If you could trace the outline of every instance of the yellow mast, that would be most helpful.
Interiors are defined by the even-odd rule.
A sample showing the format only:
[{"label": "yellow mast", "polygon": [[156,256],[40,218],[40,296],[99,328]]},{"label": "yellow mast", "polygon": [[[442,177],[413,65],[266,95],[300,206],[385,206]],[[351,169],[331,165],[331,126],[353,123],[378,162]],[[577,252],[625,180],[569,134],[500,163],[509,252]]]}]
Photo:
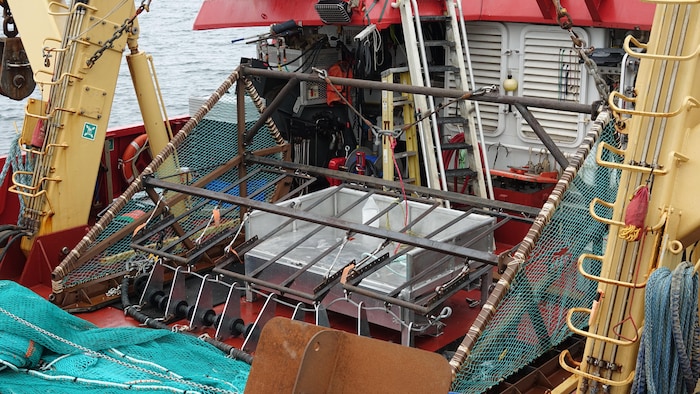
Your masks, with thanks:
[{"label": "yellow mast", "polygon": [[[576,308],[569,311],[569,328],[588,338],[580,365],[574,368],[565,352],[560,357],[561,365],[575,375],[555,391],[570,392],[577,386],[577,392],[596,392],[627,393],[634,377],[641,330],[644,320],[644,293],[648,276],[659,267],[675,268],[681,261],[683,251],[693,246],[700,238],[700,211],[697,207],[700,190],[696,181],[700,170],[700,157],[697,153],[700,143],[700,68],[698,62],[700,51],[700,0],[656,1],[656,11],[648,44],[641,44],[629,36],[625,42],[625,50],[631,56],[641,59],[636,88],[636,99],[613,93],[609,100],[612,110],[621,120],[624,133],[628,133],[627,148],[618,151],[604,144],[598,149],[598,164],[622,171],[616,202],[606,202],[596,198],[590,206],[594,217],[610,225],[608,242],[603,256],[583,255],[579,260],[579,268],[584,274],[598,281],[601,298],[597,308]],[[634,241],[624,239],[625,213],[635,192],[645,184],[650,188],[649,204],[640,238]],[[571,317],[576,314],[591,315],[590,326],[587,332],[572,326]],[[624,157],[622,164],[603,162],[600,154],[604,148]],[[593,213],[597,204],[613,207],[613,218],[601,218]],[[587,268],[597,261],[601,266],[600,276],[592,275]],[[635,103],[635,110],[623,110],[617,100]],[[646,49],[643,53],[632,51],[631,45]]]}]

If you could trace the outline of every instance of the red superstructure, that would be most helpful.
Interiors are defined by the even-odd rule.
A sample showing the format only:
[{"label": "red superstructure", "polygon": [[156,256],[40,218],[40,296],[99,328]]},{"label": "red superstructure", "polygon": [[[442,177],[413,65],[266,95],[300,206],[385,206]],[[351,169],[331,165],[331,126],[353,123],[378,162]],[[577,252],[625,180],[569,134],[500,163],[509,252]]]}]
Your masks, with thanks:
[{"label": "red superstructure", "polygon": [[[194,23],[194,29],[198,30],[255,26],[264,26],[294,19],[299,25],[306,26],[324,25],[314,8],[316,0],[289,1],[267,0],[205,0]],[[562,1],[562,4],[575,19],[577,26],[590,26],[637,30],[649,30],[656,5],[632,0],[581,0],[579,1]],[[552,24],[556,22],[555,6],[551,0],[478,0],[463,2],[465,20],[534,23]],[[381,29],[393,24],[401,24],[400,12],[395,8],[392,0],[361,0],[350,21],[350,25],[366,25],[373,22]],[[443,15],[446,9],[442,0],[418,1],[422,15]]]}]

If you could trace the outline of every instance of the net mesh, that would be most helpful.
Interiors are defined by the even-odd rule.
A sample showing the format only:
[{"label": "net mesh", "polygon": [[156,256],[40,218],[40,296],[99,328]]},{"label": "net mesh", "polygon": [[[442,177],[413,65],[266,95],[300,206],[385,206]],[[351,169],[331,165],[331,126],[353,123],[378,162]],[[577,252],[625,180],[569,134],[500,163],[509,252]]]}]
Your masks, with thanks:
[{"label": "net mesh", "polygon": [[[222,99],[211,110],[216,113],[216,117],[205,117],[193,130],[178,148],[175,155],[160,166],[155,176],[164,180],[192,184],[204,179],[212,179],[206,184],[205,189],[224,192],[233,195],[239,195],[238,186],[232,186],[239,178],[238,166],[228,165],[238,154],[238,132],[235,103]],[[132,232],[123,230],[136,219],[144,215],[150,215],[158,202],[154,203],[145,193],[137,193],[108,225],[88,250],[100,250],[89,261],[67,274],[64,280],[64,290],[89,282],[114,277],[121,273],[132,272],[141,273],[150,266],[151,262],[144,253],[132,249]],[[185,253],[183,238],[200,245],[205,244],[216,234],[239,223],[239,209],[229,204],[221,204],[197,197],[190,196],[170,208],[169,212],[175,216],[184,236],[176,234],[173,228],[167,228],[142,243],[173,254]],[[256,172],[259,166],[250,164],[245,170],[251,175],[247,180],[247,192],[249,196],[259,191],[253,198],[267,201],[271,199],[274,188],[262,188],[274,179],[275,175],[268,172]],[[247,146],[247,150],[254,151],[275,146],[275,139],[264,125]],[[220,213],[220,222],[216,228],[206,226],[216,207]],[[255,112],[252,102],[246,97],[246,113]],[[174,196],[172,191],[160,195],[163,201]],[[149,225],[157,223],[160,218],[156,217],[148,220]],[[282,159],[280,152],[266,157]],[[246,122],[246,129],[250,129],[255,121]],[[118,240],[113,237],[120,232],[125,232]],[[221,167],[229,168],[221,173]]]},{"label": "net mesh", "polygon": [[[589,204],[595,196],[609,202],[615,200],[619,175],[616,171],[598,166],[595,160],[596,152],[594,147],[562,197],[550,220],[542,229],[539,239],[513,279],[510,289],[497,308],[494,315],[462,364],[453,382],[452,391],[464,393],[484,392],[562,342],[572,334],[566,323],[567,309],[575,307],[589,307],[596,296],[597,283],[585,278],[577,271],[577,258],[583,253],[603,254],[607,233],[606,225],[594,219],[589,213]],[[601,132],[600,139],[614,146],[618,146],[614,124],[610,123]],[[592,275],[598,275],[600,270],[599,262],[589,260],[584,267]],[[601,217],[610,218],[613,211],[597,204],[596,213]],[[578,327],[588,325],[581,313],[571,321]],[[621,159],[606,150],[602,159],[613,162]]]},{"label": "net mesh", "polygon": [[0,370],[5,369],[0,375],[0,386],[3,393],[47,392],[56,393],[116,393],[128,390],[152,392],[197,393],[238,393],[243,391],[250,367],[243,362],[228,358],[216,348],[195,337],[169,331],[133,327],[99,328],[54,306],[30,290],[10,281],[0,281],[0,349]]}]

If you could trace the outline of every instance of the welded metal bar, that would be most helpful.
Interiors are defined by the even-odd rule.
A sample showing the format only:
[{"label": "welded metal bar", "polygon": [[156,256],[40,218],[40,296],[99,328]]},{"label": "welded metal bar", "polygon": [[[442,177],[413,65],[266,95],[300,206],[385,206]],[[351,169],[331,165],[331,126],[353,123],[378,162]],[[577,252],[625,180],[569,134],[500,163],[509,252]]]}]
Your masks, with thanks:
[{"label": "welded metal bar", "polygon": [[[269,267],[292,250],[296,248],[303,243],[326,227],[325,225],[320,225],[300,239],[294,242],[288,247],[277,254],[253,271],[249,275],[254,277]],[[369,198],[372,195],[370,194],[359,199],[334,216],[336,217],[340,217],[359,204],[363,201]],[[312,265],[320,259],[318,257],[310,262]],[[283,282],[282,285],[287,286],[288,284]],[[326,201],[329,199],[327,198],[321,201]]]},{"label": "welded metal bar", "polygon": [[256,278],[250,277],[249,276],[225,269],[222,267],[214,267],[213,272],[220,273],[231,277],[237,279],[277,291],[282,295],[289,294],[311,301],[314,299],[314,295],[278,285],[277,284]]},{"label": "welded metal bar", "polygon": [[563,153],[526,106],[520,103],[515,103],[514,106],[520,113],[533,130],[534,133],[538,136],[541,141],[554,157],[558,164],[564,169],[568,167],[568,161]]},{"label": "welded metal bar", "polygon": [[246,144],[250,144],[255,136],[266,122],[269,117],[277,110],[284,100],[299,83],[298,78],[290,78],[283,88],[279,92],[272,101],[260,115],[255,124],[248,130],[244,133],[244,140]]},{"label": "welded metal bar", "polygon": [[[268,239],[279,232],[284,228],[296,220],[297,219],[291,218],[280,224],[277,228],[268,233],[263,236],[259,237],[258,242],[254,245],[256,246]],[[320,199],[310,204],[305,211],[309,211],[320,204],[326,200]],[[341,185],[331,192],[327,199],[340,192],[343,187]]]},{"label": "welded metal bar", "polygon": [[[286,280],[281,284],[285,286],[290,286],[293,281],[297,279],[301,274],[305,272],[314,265],[334,250],[340,245],[337,246],[329,247],[320,255],[315,258],[304,266],[299,269]],[[396,205],[390,205],[384,209],[369,220],[367,224],[371,223],[378,219],[392,209]],[[316,233],[326,226],[321,226],[317,229]],[[348,234],[348,237],[352,235],[353,234]],[[338,242],[342,244],[342,240]],[[359,200],[364,201],[365,199]]]},{"label": "welded metal bar", "polygon": [[[384,264],[372,266],[370,269],[363,269],[361,266],[361,262],[356,265],[355,270],[362,273],[356,276],[353,276],[348,280],[352,283],[357,283],[379,269],[395,260],[396,259],[408,253],[414,247],[408,247],[398,252],[389,258]],[[470,212],[465,212],[425,236],[425,238],[430,238],[443,231],[460,221],[469,216]]]},{"label": "welded metal bar", "polygon": [[[405,184],[404,187],[407,193],[414,193],[422,196],[448,200],[454,203],[459,203],[472,206],[490,208],[518,212],[530,215],[537,215],[541,209],[539,208],[478,197],[470,195],[428,188],[409,184]],[[279,167],[341,179],[346,181],[364,184],[382,188],[395,189],[400,187],[399,183],[374,177],[355,174],[343,171],[339,171],[297,163],[283,162],[278,160],[255,156],[246,156],[245,161],[252,163],[263,164],[269,165],[275,167]]]},{"label": "welded metal bar", "polygon": [[[407,231],[420,221],[426,217],[436,209],[442,205],[438,202],[434,202],[431,206],[419,215],[408,223],[399,231],[403,233]],[[405,200],[400,202],[399,201],[399,205],[403,204]]]},{"label": "welded metal bar", "polygon": [[[199,231],[206,227],[206,223],[198,226],[184,233],[166,248],[162,249],[155,249],[149,248],[145,245],[149,238],[155,234],[168,228],[176,223],[180,220],[190,215],[196,210],[209,203],[209,199],[198,204],[187,212],[176,217],[165,220],[158,224],[159,225],[142,236],[133,240],[133,243],[142,245],[139,249],[158,255],[165,253],[171,256],[170,252],[182,242]],[[256,168],[245,176],[244,179],[240,179],[221,191],[226,192],[233,190],[237,186],[260,172],[275,173],[279,175],[276,179],[268,182],[251,194],[248,198],[253,198],[266,190],[271,186],[276,185],[280,180],[292,175],[277,169],[261,168]],[[187,255],[187,263],[198,257],[208,250],[201,245],[195,252]],[[227,238],[231,235],[229,231],[220,236],[215,237],[206,242],[206,244],[212,244]],[[234,205],[230,208],[222,210],[221,215],[222,217],[235,210],[239,210],[238,206]],[[192,251],[192,248],[188,248],[188,253]]]},{"label": "welded metal bar", "polygon": [[[351,293],[355,293],[383,301],[388,304],[406,308],[414,311],[424,316],[431,312],[445,300],[464,287],[464,284],[450,291],[448,291],[436,298],[437,292],[430,293],[420,300],[437,300],[427,305],[421,305],[417,303],[404,300],[379,293],[347,283],[342,283],[343,288],[347,290]],[[472,276],[481,277],[487,270],[492,268],[487,264],[475,270],[470,270],[467,275]],[[465,279],[469,281],[469,276]]]},{"label": "welded metal bar", "polygon": [[[337,77],[327,77],[335,85],[349,86],[360,89],[368,89],[427,95],[436,97],[461,98],[474,101],[500,103],[514,105],[518,103],[527,106],[579,113],[590,114],[595,112],[596,106],[565,101],[541,98],[499,95],[486,94],[470,96],[470,92],[453,89],[386,83],[375,81]],[[276,79],[297,79],[301,81],[326,83],[325,80],[314,74],[295,72],[285,72],[273,70],[256,68],[243,65],[240,70],[242,75],[253,75]]]},{"label": "welded metal bar", "polygon": [[[131,241],[138,244],[145,243],[152,236],[174,225],[184,218],[189,216],[212,201],[206,200],[197,204],[182,214],[162,221],[154,228],[145,233],[140,237]],[[160,252],[169,253],[182,242],[194,234],[206,227],[206,223],[195,227],[184,233],[179,235],[180,237],[166,248],[161,250],[157,249],[153,249],[150,251],[158,256]],[[241,184],[260,172],[273,172],[269,169],[256,168],[241,179],[224,188],[221,192],[228,192],[232,190],[237,186]],[[269,187],[276,184],[276,182],[268,182],[255,193],[256,194],[263,191]],[[233,211],[238,209],[237,205],[222,211],[221,215],[222,217]],[[254,196],[248,197],[253,198]]]},{"label": "welded metal bar", "polygon": [[277,185],[278,181],[279,182],[288,176],[288,174],[279,174],[276,178],[269,181],[262,187],[258,188],[257,190],[250,194],[249,194],[247,198],[253,199],[254,198],[258,195],[266,191],[267,188],[272,185]]},{"label": "welded metal bar", "polygon": [[342,283],[343,288],[351,293],[355,293],[379,300],[391,305],[394,305],[412,310],[419,314],[425,316],[435,308],[428,308],[415,303],[392,297],[364,288],[352,285],[349,283]]},{"label": "welded metal bar", "polygon": [[[311,184],[317,180],[317,178],[316,177],[306,176],[305,181],[292,190],[291,189],[288,193],[281,197],[276,201],[274,202],[280,202],[288,200],[291,197],[296,195],[301,191],[305,189],[311,185]],[[298,176],[297,176],[297,178],[302,178]]]},{"label": "welded metal bar", "polygon": [[409,245],[416,246],[429,250],[456,255],[478,261],[496,265],[497,257],[493,254],[459,246],[411,236],[406,234],[330,217],[328,217],[305,211],[301,213],[289,208],[269,203],[261,202],[245,198],[169,182],[163,181],[152,177],[148,177],[143,180],[145,185],[167,189],[179,192],[231,203],[279,215],[325,225],[379,238],[388,239]]},{"label": "welded metal bar", "polygon": [[[493,267],[482,263],[479,267],[475,268],[470,267],[466,274],[465,283],[462,283],[456,286],[447,286],[452,290],[444,291],[441,295],[437,291],[428,294],[414,301],[419,304],[425,305],[426,307],[431,309],[441,304],[455,293],[463,288],[467,284],[473,282],[472,278],[478,278],[483,279],[484,276],[488,276]],[[454,278],[444,284],[447,284],[456,278]],[[484,299],[483,294],[482,295],[482,299]]]},{"label": "welded metal bar", "polygon": [[[401,290],[405,289],[404,288],[414,284],[421,280],[426,276],[432,271],[439,267],[442,263],[438,261],[427,268],[418,274],[413,276],[405,283],[399,286],[390,293],[389,292],[389,296],[397,296]],[[468,247],[472,245],[486,236],[493,233],[495,230],[505,224],[509,219],[505,219],[500,222],[495,223],[494,225],[489,227],[475,236],[468,242],[462,246]]]},{"label": "welded metal bar", "polygon": [[[176,216],[171,216],[170,219],[162,221],[155,227],[151,229],[141,237],[132,242],[138,242],[168,228],[182,219],[191,215],[195,211],[201,208],[210,202],[205,200],[200,202],[192,207],[181,214]],[[221,190],[223,192],[227,192],[231,190],[241,182],[242,182],[246,179],[242,179]],[[254,174],[264,170],[261,168],[259,168],[250,173],[251,177]],[[200,228],[204,228],[203,224]],[[198,229],[194,229],[195,233]]]},{"label": "welded metal bar", "polygon": [[188,264],[189,259],[185,258],[181,256],[170,253],[167,253],[159,250],[155,250],[139,244],[133,243],[131,245],[132,248],[140,250],[147,253],[153,253],[161,257],[166,259],[171,260],[181,265],[184,264]]}]

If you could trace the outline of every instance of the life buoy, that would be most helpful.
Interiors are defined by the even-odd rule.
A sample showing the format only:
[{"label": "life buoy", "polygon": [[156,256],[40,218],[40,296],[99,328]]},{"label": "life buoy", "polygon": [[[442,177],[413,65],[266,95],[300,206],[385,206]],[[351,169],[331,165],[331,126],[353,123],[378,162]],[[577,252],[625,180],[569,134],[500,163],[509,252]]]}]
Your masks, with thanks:
[{"label": "life buoy", "polygon": [[[135,176],[143,170],[137,167],[137,162],[139,162],[139,158],[144,158],[148,155],[148,162],[150,162],[150,155],[147,150],[148,138],[146,134],[141,134],[131,141],[124,151],[121,158],[121,166],[122,174],[127,183],[131,183],[135,180]],[[144,157],[140,155],[145,151]]]}]

